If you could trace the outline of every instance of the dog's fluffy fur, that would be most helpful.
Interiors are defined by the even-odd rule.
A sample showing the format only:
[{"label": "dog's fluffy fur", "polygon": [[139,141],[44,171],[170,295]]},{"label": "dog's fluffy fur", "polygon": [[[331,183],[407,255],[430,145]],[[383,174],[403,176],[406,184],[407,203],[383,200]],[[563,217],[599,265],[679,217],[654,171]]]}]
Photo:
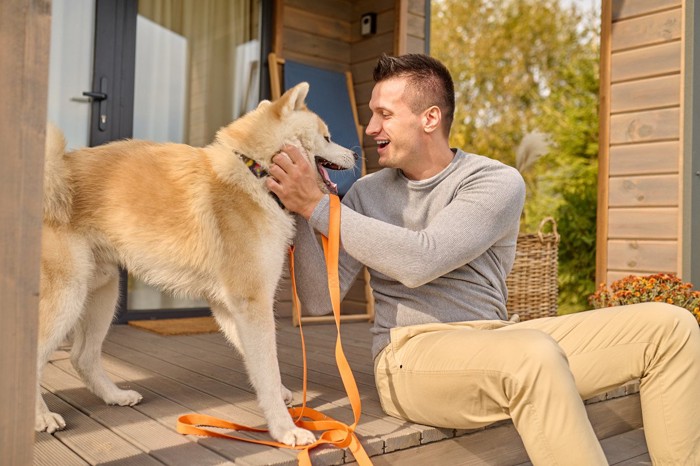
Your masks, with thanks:
[{"label": "dog's fluffy fur", "polygon": [[[338,168],[351,168],[357,156],[351,151],[331,142],[326,124],[303,104],[309,85],[303,82],[274,102],[263,101],[258,108],[218,132],[214,143],[204,148],[130,140],[66,153],[64,139],[59,130],[49,127],[46,150],[38,367],[39,375],[48,358],[67,336],[72,337],[71,361],[88,388],[109,404],[134,405],[142,399],[136,391],[119,389],[106,375],[100,360],[101,345],[110,325],[118,298],[118,266],[126,267],[133,275],[168,292],[207,299],[215,317],[228,340],[241,352],[272,437],[289,445],[309,443],[315,439],[311,433],[294,425],[284,405],[291,402],[291,392],[281,384],[276,348],[273,302],[287,248],[294,234],[294,217],[280,207],[265,186],[265,180],[254,176],[238,154],[243,154],[268,169],[273,155],[286,143],[294,143],[307,155],[309,164],[329,163]],[[60,415],[49,411],[37,389],[36,430],[52,432],[66,426]],[[319,169],[319,187],[328,187]]]}]

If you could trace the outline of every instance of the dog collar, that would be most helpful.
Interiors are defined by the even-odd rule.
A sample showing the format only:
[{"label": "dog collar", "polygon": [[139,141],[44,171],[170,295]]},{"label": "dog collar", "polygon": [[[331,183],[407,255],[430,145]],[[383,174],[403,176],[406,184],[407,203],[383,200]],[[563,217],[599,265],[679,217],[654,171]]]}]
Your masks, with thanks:
[{"label": "dog collar", "polygon": [[[233,152],[238,155],[241,160],[247,166],[249,170],[255,177],[260,179],[264,177],[269,176],[269,172],[261,165],[256,161],[248,157],[244,154],[234,150]],[[280,207],[284,210],[287,210],[276,194],[270,191],[270,194],[275,200]]]},{"label": "dog collar", "polygon": [[237,151],[234,151],[235,154],[239,156],[239,157],[253,174],[255,176],[258,178],[262,178],[268,176],[269,172],[256,161]]}]

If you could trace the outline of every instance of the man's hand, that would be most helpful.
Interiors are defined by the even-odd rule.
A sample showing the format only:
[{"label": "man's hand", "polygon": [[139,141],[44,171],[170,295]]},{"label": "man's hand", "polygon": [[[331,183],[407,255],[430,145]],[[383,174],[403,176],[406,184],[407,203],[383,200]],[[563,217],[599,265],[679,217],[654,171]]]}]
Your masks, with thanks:
[{"label": "man's hand", "polygon": [[271,176],[266,179],[266,186],[278,197],[288,210],[299,214],[308,220],[316,206],[324,196],[317,184],[316,168],[310,165],[297,147],[290,145],[285,145],[280,152],[273,157],[273,163],[269,170]]}]

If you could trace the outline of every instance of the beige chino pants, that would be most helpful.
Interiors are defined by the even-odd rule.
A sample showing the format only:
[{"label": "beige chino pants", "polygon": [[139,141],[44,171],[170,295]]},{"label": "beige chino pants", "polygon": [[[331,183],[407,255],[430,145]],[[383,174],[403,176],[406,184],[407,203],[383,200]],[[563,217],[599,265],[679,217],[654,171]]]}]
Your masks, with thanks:
[{"label": "beige chino pants", "polygon": [[608,464],[589,422],[582,400],[640,378],[640,393],[645,433],[652,462],[659,465],[700,465],[700,331],[694,317],[687,310],[662,303],[645,303],[515,323],[490,321],[419,325],[392,329],[390,343],[375,359],[375,377],[383,408],[388,414],[418,423],[449,428],[476,428],[511,417],[534,465],[591,465]]}]

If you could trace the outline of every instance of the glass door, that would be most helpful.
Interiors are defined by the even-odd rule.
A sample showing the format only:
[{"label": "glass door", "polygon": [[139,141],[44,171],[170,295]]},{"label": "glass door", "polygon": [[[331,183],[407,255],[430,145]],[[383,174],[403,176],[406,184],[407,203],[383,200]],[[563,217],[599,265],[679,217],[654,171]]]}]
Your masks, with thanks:
[{"label": "glass door", "polygon": [[[133,138],[162,142],[178,142],[196,146],[211,144],[218,129],[257,105],[258,95],[260,47],[259,32],[259,2],[250,0],[200,0],[194,1],[172,0],[140,0],[136,25],[136,45]],[[171,296],[129,275],[127,294],[127,316],[133,319],[152,314],[154,310],[169,311],[207,308],[207,303],[203,300]]]},{"label": "glass door", "polygon": [[84,91],[91,89],[94,47],[95,0],[52,0],[52,13],[47,120],[63,130],[67,143],[67,149],[71,150],[90,145],[90,121],[91,98],[83,95]]},{"label": "glass door", "polygon": [[[262,0],[53,0],[52,5],[52,32],[49,89],[49,118],[65,132],[69,149],[105,143],[115,139],[132,138],[161,142],[178,142],[202,147],[212,142],[217,130],[257,105],[259,98],[261,43],[261,22]],[[122,275],[119,321],[147,318],[202,315],[209,314],[207,303],[201,300],[172,296],[148,285],[124,271]]]}]

